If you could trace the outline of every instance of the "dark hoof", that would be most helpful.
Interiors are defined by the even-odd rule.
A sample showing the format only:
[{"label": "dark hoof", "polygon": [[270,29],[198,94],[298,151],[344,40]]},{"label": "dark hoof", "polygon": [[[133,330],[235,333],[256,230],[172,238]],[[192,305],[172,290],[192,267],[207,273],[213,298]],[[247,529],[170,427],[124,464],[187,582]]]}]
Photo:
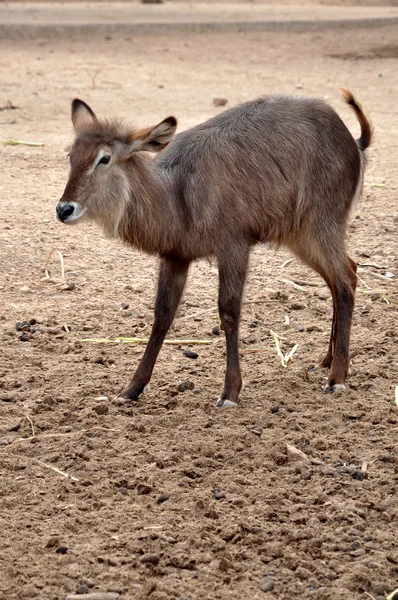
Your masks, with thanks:
[{"label": "dark hoof", "polygon": [[118,396],[117,397],[118,399],[132,402],[138,402],[139,398],[139,396],[149,390],[150,385],[149,383],[142,388],[137,389],[131,388],[127,388],[120,392]]},{"label": "dark hoof", "polygon": [[327,384],[323,389],[324,392],[327,393],[334,393],[337,391],[345,390],[346,388],[347,387],[343,384],[335,384],[331,385]]}]

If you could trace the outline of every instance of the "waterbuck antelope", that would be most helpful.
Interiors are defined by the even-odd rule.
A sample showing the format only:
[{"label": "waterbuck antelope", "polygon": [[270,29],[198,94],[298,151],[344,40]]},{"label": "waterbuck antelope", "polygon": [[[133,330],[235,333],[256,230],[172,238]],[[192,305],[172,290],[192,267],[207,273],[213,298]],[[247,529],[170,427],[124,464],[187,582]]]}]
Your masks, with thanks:
[{"label": "waterbuck antelope", "polygon": [[[251,246],[265,242],[290,248],[300,259],[323,277],[331,291],[333,302],[333,318],[329,349],[320,366],[331,367],[326,392],[344,387],[349,365],[349,340],[357,278],[355,262],[346,254],[345,237],[350,208],[362,189],[366,149],[372,140],[372,126],[360,103],[349,90],[343,90],[344,99],[354,110],[361,127],[361,136],[356,142],[335,111],[322,100],[298,97],[268,96],[235,107],[174,137],[177,121],[171,116],[153,127],[135,129],[116,120],[100,120],[86,103],[76,99],[72,102],[72,121],[77,135],[70,152],[70,175],[63,195],[56,208],[58,219],[67,224],[86,218],[101,224],[106,233],[146,252],[161,257],[153,327],[149,342],[133,378],[120,397],[136,401],[149,382],[155,362],[182,295],[191,261],[204,257],[216,256],[219,270],[219,312],[226,339],[227,359],[225,385],[217,406],[232,406],[238,402],[242,382],[239,362],[238,335],[242,296]],[[160,153],[153,159],[147,151]]]}]

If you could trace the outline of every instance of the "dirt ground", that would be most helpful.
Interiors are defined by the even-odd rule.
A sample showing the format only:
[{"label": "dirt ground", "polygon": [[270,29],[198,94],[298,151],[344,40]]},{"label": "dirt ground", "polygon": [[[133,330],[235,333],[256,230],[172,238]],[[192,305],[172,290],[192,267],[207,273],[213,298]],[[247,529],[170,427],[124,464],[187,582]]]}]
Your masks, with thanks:
[{"label": "dirt ground", "polygon": [[[24,43],[0,42],[0,137],[45,142],[45,147],[1,146],[1,208],[0,503],[0,598],[4,600],[63,599],[78,589],[119,593],[125,599],[367,600],[384,598],[398,586],[397,495],[398,457],[397,433],[398,413],[393,396],[398,380],[397,274],[398,28],[303,33],[197,34],[136,38]],[[227,107],[265,93],[278,92],[325,97],[334,106],[357,137],[359,129],[355,118],[339,97],[338,88],[344,85],[359,93],[374,121],[376,136],[369,158],[364,195],[353,212],[349,234],[349,250],[359,264],[360,281],[353,324],[351,373],[346,392],[324,395],[325,370],[310,370],[326,351],[331,321],[331,300],[321,279],[285,252],[258,246],[253,253],[245,297],[240,344],[245,386],[238,409],[215,409],[215,402],[222,388],[225,357],[223,334],[216,336],[217,267],[204,261],[194,265],[170,338],[210,340],[212,344],[192,347],[199,355],[195,361],[182,355],[187,346],[164,346],[149,390],[134,407],[120,407],[115,395],[130,378],[144,347],[125,344],[102,345],[80,341],[85,338],[145,337],[150,333],[157,262],[106,238],[92,225],[64,226],[55,221],[54,210],[69,173],[65,149],[71,140],[70,101],[75,95],[89,102],[98,114],[122,116],[143,127],[174,113],[182,130],[223,110],[212,105],[214,96],[228,99]],[[43,281],[45,262],[52,248],[62,253],[69,289]],[[269,330],[283,335],[283,352],[298,344],[295,361],[282,368]],[[303,451],[308,459],[296,462],[287,457],[286,442]],[[53,284],[60,281],[61,269],[56,252],[49,263]],[[16,323],[36,319],[27,331],[16,331]],[[195,389],[177,393],[178,385],[190,381]],[[291,281],[305,282],[299,290]]]}]

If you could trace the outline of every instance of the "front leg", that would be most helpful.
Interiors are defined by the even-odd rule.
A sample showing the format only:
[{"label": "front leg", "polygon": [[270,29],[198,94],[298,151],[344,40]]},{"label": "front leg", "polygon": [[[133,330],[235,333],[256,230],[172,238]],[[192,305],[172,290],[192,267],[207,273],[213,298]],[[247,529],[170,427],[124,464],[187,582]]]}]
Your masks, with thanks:
[{"label": "front leg", "polygon": [[159,273],[157,293],[155,307],[154,321],[151,334],[146,349],[132,380],[127,387],[120,395],[121,398],[132,400],[137,400],[139,396],[144,390],[149,383],[156,360],[166,335],[171,325],[183,292],[187,277],[190,261],[174,257],[170,258],[161,258]]},{"label": "front leg", "polygon": [[240,368],[238,343],[239,339],[239,329],[242,295],[247,272],[250,247],[245,245],[226,248],[225,254],[219,258],[219,309],[220,319],[226,336],[227,362],[224,389],[216,404],[219,408],[233,406],[238,403],[242,384]]}]

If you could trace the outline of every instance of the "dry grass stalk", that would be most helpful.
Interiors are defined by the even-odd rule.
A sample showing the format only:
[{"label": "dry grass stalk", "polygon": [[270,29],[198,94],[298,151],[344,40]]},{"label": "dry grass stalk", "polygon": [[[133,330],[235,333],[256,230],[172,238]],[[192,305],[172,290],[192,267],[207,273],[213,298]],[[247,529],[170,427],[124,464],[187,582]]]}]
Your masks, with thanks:
[{"label": "dry grass stalk", "polygon": [[276,347],[277,355],[281,360],[281,365],[286,368],[288,361],[293,360],[293,356],[299,346],[296,343],[294,346],[288,353],[284,354],[282,353],[281,348],[280,339],[287,339],[280,336],[270,329],[270,333],[273,338]]},{"label": "dry grass stalk", "polygon": [[43,142],[32,142],[20,140],[10,139],[0,139],[0,143],[7,145],[11,145],[13,146],[18,145],[22,145],[36,147],[41,147],[45,145]]},{"label": "dry grass stalk", "polygon": [[14,440],[11,445],[21,442],[25,442],[30,441],[34,439],[38,441],[45,439],[71,437],[95,431],[116,432],[120,432],[120,430],[112,428],[108,428],[97,426],[95,426],[89,429],[80,430],[73,432],[62,433],[44,434],[38,436],[36,435],[28,437],[21,437]]},{"label": "dry grass stalk", "polygon": [[63,471],[52,465],[45,463],[39,459],[32,457],[22,455],[3,453],[3,456],[6,456],[8,458],[12,458],[26,460],[35,462],[46,468],[55,472],[60,475],[73,481],[79,481],[78,478]]},{"label": "dry grass stalk", "polygon": [[386,597],[386,600],[396,600],[396,599],[398,596],[398,588],[397,588]]},{"label": "dry grass stalk", "polygon": [[285,260],[280,267],[281,269],[285,267],[292,262],[293,262],[294,259],[292,258]]},{"label": "dry grass stalk", "polygon": [[60,260],[61,268],[61,277],[64,283],[65,281],[65,274],[64,261],[62,253],[58,250],[56,249],[52,249],[48,254],[45,266],[45,278],[43,278],[51,281],[50,273],[49,275],[48,269],[49,263],[52,255],[55,251],[58,255]]},{"label": "dry grass stalk", "polygon": [[25,417],[29,422],[31,427],[32,433],[31,439],[33,439],[35,436],[35,431],[33,423],[29,416],[26,413]]},{"label": "dry grass stalk", "polygon": [[93,71],[86,69],[85,70],[89,77],[91,81],[91,89],[96,89],[96,79],[99,74],[103,69],[104,68],[98,68]]},{"label": "dry grass stalk", "polygon": [[303,292],[306,292],[305,288],[300,285],[296,283],[292,280],[286,279],[279,279],[279,281],[293,286],[294,288]]},{"label": "dry grass stalk", "polygon": [[383,188],[387,187],[388,186],[384,183],[365,182],[364,182],[364,187],[368,187]]}]

